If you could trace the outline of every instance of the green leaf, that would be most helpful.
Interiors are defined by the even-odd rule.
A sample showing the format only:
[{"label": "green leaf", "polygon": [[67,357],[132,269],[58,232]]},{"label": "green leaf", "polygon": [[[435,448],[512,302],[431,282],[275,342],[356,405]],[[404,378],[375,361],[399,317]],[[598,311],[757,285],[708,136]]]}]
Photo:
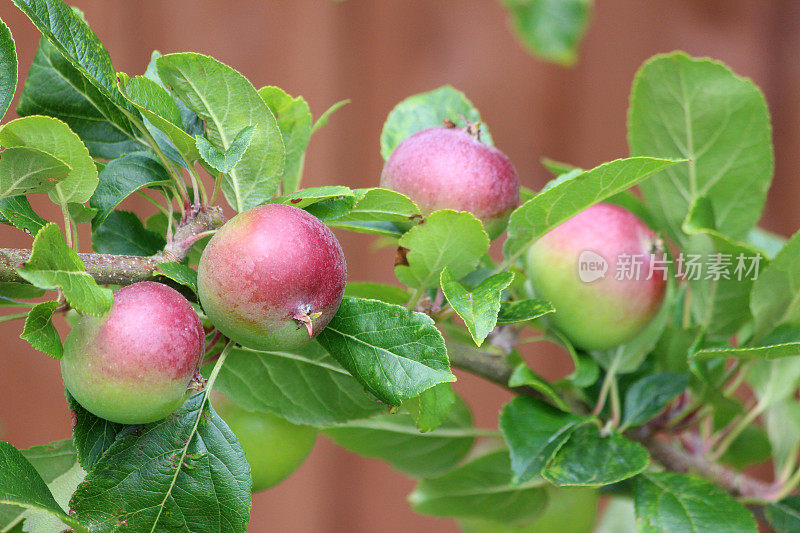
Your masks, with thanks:
[{"label": "green leaf", "polygon": [[242,408],[251,411],[271,412],[296,424],[309,425],[320,427],[362,418],[385,412],[385,407],[364,391],[362,386],[327,353],[315,340],[292,352],[283,351],[259,352],[240,347],[231,350],[218,376],[215,387]]},{"label": "green leaf", "polygon": [[[192,144],[194,144],[194,135],[204,133],[204,124],[197,114],[186,106],[181,99],[173,96],[173,100],[179,110],[181,117],[182,130],[187,133],[191,139]],[[144,76],[165,89],[166,88],[159,75],[157,69],[157,60],[162,57],[161,53],[154,50],[151,54],[151,59],[145,71]]]},{"label": "green leaf", "polygon": [[100,418],[86,410],[73,398],[69,392],[65,391],[69,407],[73,417],[73,440],[79,461],[85,470],[91,471],[95,464],[115,440],[117,435],[126,427],[122,424],[116,423]]},{"label": "green leaf", "polygon": [[[70,440],[63,440],[44,445],[36,446],[20,451],[36,470],[47,485],[60,507],[64,508],[68,506],[69,498],[77,485],[75,478],[85,473],[77,464],[76,452]],[[48,512],[35,509],[26,509],[9,505],[0,505],[0,530],[14,532],[28,531],[32,532],[49,531],[62,531],[64,527],[60,519]]]},{"label": "green leaf", "polygon": [[[588,533],[593,531],[597,519],[598,491],[593,489],[545,487],[547,498],[547,504],[542,513],[530,520],[517,525],[512,525],[502,522],[479,519],[461,519],[457,521],[462,533],[551,533],[559,531],[566,533]],[[633,522],[633,510],[631,505],[631,522]],[[624,533],[615,529],[612,533]]]},{"label": "green leaf", "polygon": [[765,513],[770,525],[774,528],[777,533],[794,533],[800,530],[800,496],[790,496],[778,502],[772,503],[765,507]]},{"label": "green leaf", "polygon": [[[133,78],[123,86],[123,91],[128,100],[136,107],[150,125],[156,128],[163,134],[180,157],[178,163],[188,167],[201,158],[195,138],[183,129],[182,114],[175,100],[162,86],[147,77],[138,76]],[[168,156],[170,150],[165,150]]]},{"label": "green leaf", "polygon": [[[396,106],[389,114],[383,128],[380,139],[381,154],[386,161],[398,145],[409,136],[424,129],[443,126],[445,120],[449,120],[461,127],[466,127],[465,119],[472,123],[481,123],[481,118],[479,112],[461,91],[457,90],[451,86],[446,85],[432,91],[415,95],[405,99]],[[492,145],[492,140],[487,128],[482,123],[481,128],[481,142]]]},{"label": "green leaf", "polygon": [[396,305],[405,305],[410,301],[411,295],[408,291],[392,285],[370,282],[351,282],[346,285],[345,292],[345,296],[349,297],[360,298],[373,299]]},{"label": "green leaf", "polygon": [[356,200],[355,204],[345,215],[327,224],[332,226],[350,229],[354,223],[365,222],[376,222],[383,221],[390,222],[407,223],[421,217],[419,209],[414,202],[404,195],[400,193],[386,189],[378,188],[367,188],[352,190]]},{"label": "green leaf", "polygon": [[[48,486],[57,502],[63,508],[68,508],[69,502],[71,496],[85,477],[86,473],[76,461],[71,468],[48,484]],[[22,514],[20,518],[24,520],[23,527],[23,531],[34,533],[42,531],[60,531],[64,528],[60,519],[48,513],[32,509],[29,509]]]},{"label": "green leaf", "polygon": [[579,353],[572,344],[565,336],[555,329],[547,330],[546,334],[550,339],[559,344],[566,350],[573,362],[574,366],[574,371],[563,380],[572,385],[579,388],[589,387],[596,382],[599,375],[599,366],[593,357],[582,352]]},{"label": "green leaf", "polygon": [[421,481],[408,498],[413,510],[419,513],[438,517],[479,518],[494,520],[509,524],[515,524],[527,521],[541,513],[547,502],[547,496],[540,479],[523,484],[513,484],[508,451],[498,451],[479,457],[442,476]]},{"label": "green leaf", "polygon": [[121,524],[133,531],[217,531],[244,532],[247,526],[251,502],[249,469],[241,446],[233,433],[205,400],[204,392],[193,395],[176,413],[167,419],[142,426],[129,426],[122,430],[115,441],[95,464],[70,501],[74,514],[94,531],[116,531]]},{"label": "green leaf", "polygon": [[412,228],[399,239],[399,246],[408,250],[405,257],[407,264],[400,264],[395,267],[395,275],[405,285],[419,289],[433,288],[439,286],[441,273],[445,268],[449,268],[454,278],[459,279],[474,270],[480,260],[489,250],[489,239],[480,222],[471,213],[442,210],[433,213],[426,218],[425,223]]},{"label": "green leaf", "polygon": [[82,203],[77,203],[71,202],[67,204],[69,217],[72,221],[79,224],[91,222],[94,217],[97,213],[97,209],[89,207]]},{"label": "green leaf", "polygon": [[98,174],[97,169],[86,147],[77,135],[69,129],[68,125],[56,118],[40,116],[30,116],[17,119],[6,124],[0,130],[0,143],[8,148],[15,147],[24,147],[38,149],[59,159],[69,166],[71,170],[65,179],[57,183],[49,195],[52,201],[62,206],[69,202],[82,203],[88,201],[98,184]]},{"label": "green leaf", "polygon": [[636,479],[634,497],[637,523],[641,532],[686,533],[698,533],[712,531],[716,533],[734,533],[757,532],[756,522],[746,508],[732,497],[711,483],[693,476],[667,472],[644,474]]},{"label": "green leaf", "polygon": [[345,222],[341,222],[338,220],[325,221],[327,225],[343,229],[354,232],[380,236],[390,238],[393,245],[405,232],[393,223],[384,221],[366,222],[359,221]]},{"label": "green leaf", "polygon": [[163,262],[156,265],[159,273],[172,280],[190,289],[194,294],[198,294],[197,281],[197,271],[190,267],[180,263],[174,262]]},{"label": "green leaf", "polygon": [[72,66],[84,77],[107,99],[118,107],[135,113],[135,109],[125,99],[117,89],[115,71],[109,53],[81,16],[61,0],[14,0],[14,4],[29,17],[34,24]]},{"label": "green leaf", "polygon": [[95,252],[122,255],[149,256],[164,248],[166,243],[161,235],[146,229],[136,214],[126,211],[112,211],[100,227],[95,230],[92,235],[92,244]]},{"label": "green leaf", "polygon": [[223,179],[222,190],[228,202],[235,210],[240,212],[260,204],[270,199],[278,188],[284,167],[285,151],[280,131],[274,116],[249,81],[234,69],[209,57],[193,53],[169,54],[156,60],[157,68],[161,79],[169,90],[178,97],[206,123],[206,137],[210,142],[226,151],[230,148],[236,136],[246,127],[254,126],[249,146],[233,169]]},{"label": "green leaf", "polygon": [[25,196],[15,196],[12,197],[0,199],[0,215],[6,219],[1,222],[10,224],[30,235],[35,236],[41,228],[47,224],[47,221],[36,214],[33,210],[28,200]]},{"label": "green leaf", "polygon": [[791,397],[780,402],[775,402],[765,410],[763,418],[769,444],[767,458],[771,455],[776,476],[787,476],[791,475],[789,471],[795,467],[798,454],[800,450],[800,403]]},{"label": "green leaf", "polygon": [[492,276],[483,281],[470,292],[465,289],[451,273],[447,266],[441,271],[441,284],[442,290],[447,300],[456,312],[464,321],[476,345],[480,346],[495,326],[500,308],[500,300],[502,292],[511,284],[515,274],[508,272],[502,272]]},{"label": "green leaf", "polygon": [[313,134],[321,128],[327,125],[327,123],[331,115],[337,111],[342,107],[350,103],[350,99],[346,99],[337,102],[332,105],[324,111],[316,121],[311,128],[311,133]]},{"label": "green leaf", "polygon": [[113,302],[113,295],[109,289],[101,288],[85,270],[83,263],[75,252],[67,247],[59,229],[54,223],[50,223],[39,231],[34,241],[32,254],[24,266],[16,271],[27,281],[42,289],[53,289],[60,288],[70,306],[79,312],[100,316],[109,310]]},{"label": "green leaf", "polygon": [[634,383],[625,393],[624,412],[623,422],[626,427],[639,425],[643,424],[659,413],[688,386],[689,379],[687,375],[666,372],[646,376]]},{"label": "green leaf", "polygon": [[[692,310],[697,319],[710,335],[732,335],[751,319],[750,304],[751,289],[759,276],[759,271],[767,266],[768,260],[755,248],[727,237],[715,229],[714,213],[710,200],[700,196],[693,205],[682,227],[688,238],[684,247],[684,267],[692,292]],[[690,266],[692,257],[701,259],[697,269]]]},{"label": "green leaf", "polygon": [[758,400],[757,404],[754,408],[757,412],[761,412],[771,405],[781,402],[793,396],[800,383],[800,357],[785,357],[779,359],[754,361],[751,366],[746,379]]},{"label": "green leaf", "polygon": [[10,104],[13,99],[17,84],[18,70],[18,64],[16,50],[13,37],[7,25],[0,19],[0,119],[2,119]]},{"label": "green leaf", "polygon": [[450,371],[444,340],[429,316],[411,312],[401,307],[374,300],[345,298],[335,316],[318,337],[320,344],[371,393],[389,405],[399,405],[402,401],[416,396],[436,384],[455,381],[455,377]]},{"label": "green leaf", "polygon": [[579,46],[587,27],[591,13],[592,0],[501,0],[509,13],[513,30],[529,52],[544,59],[564,65],[571,65],[575,63]]},{"label": "green leaf", "polygon": [[63,354],[63,348],[61,340],[57,331],[52,322],[52,316],[55,310],[60,304],[56,301],[38,303],[30,311],[25,321],[24,327],[20,338],[29,342],[35,349],[44,353],[55,359],[60,359]]},{"label": "green leaf", "polygon": [[96,208],[98,212],[93,222],[95,228],[102,224],[108,215],[129,195],[143,188],[151,188],[170,183],[170,175],[154,155],[146,152],[140,152],[121,157],[109,162],[99,174],[99,183],[90,201],[91,207]]},{"label": "green leaf", "polygon": [[317,218],[327,223],[344,215],[355,205],[355,198],[349,195],[340,197],[323,200],[312,204],[304,209]]},{"label": "green leaf", "polygon": [[195,136],[195,140],[197,149],[204,161],[214,169],[222,173],[229,173],[240,160],[247,149],[252,139],[254,128],[252,125],[244,128],[236,135],[228,148],[224,152],[209,142],[206,138],[201,135]]},{"label": "green leaf", "polygon": [[[21,451],[22,455],[31,463],[46,484],[61,508],[67,508],[70,497],[85,473],[77,462],[76,452],[70,440],[62,440],[45,445],[35,446]],[[11,506],[0,506],[0,530],[4,531],[19,532],[25,531],[35,533],[40,532],[61,531],[65,528],[58,516],[36,509],[24,509]]]},{"label": "green leaf", "polygon": [[[55,499],[41,476],[25,456],[8,443],[0,441],[0,463],[3,467],[0,471],[0,503],[13,505],[47,512],[57,517],[65,524],[80,532],[88,532],[87,528],[71,516],[67,515]],[[0,513],[7,513],[7,510],[0,510]]]},{"label": "green leaf", "polygon": [[42,38],[20,96],[17,112],[20,116],[43,115],[54,117],[64,121],[82,140],[93,157],[111,159],[144,149],[144,145],[134,139],[131,124],[114,103],[107,98],[76,69],[61,54],[47,39]]},{"label": "green leaf", "polygon": [[[563,183],[571,180],[587,171],[581,168],[573,168],[567,172],[562,174],[558,174],[557,177],[547,182],[545,186],[540,189],[539,194],[543,193],[554,187]],[[534,192],[532,196],[537,196]]]},{"label": "green leaf", "polygon": [[282,176],[282,190],[284,194],[294,192],[299,186],[302,175],[305,152],[312,133],[312,115],[308,104],[302,96],[292,97],[280,88],[272,86],[260,88],[258,94],[264,101],[275,117],[282,136],[286,152],[286,160]]},{"label": "green leaf", "polygon": [[747,235],[746,242],[755,248],[763,251],[769,259],[773,259],[788,241],[784,236],[773,233],[758,227],[753,227]]},{"label": "green leaf", "polygon": [[[136,76],[128,80],[122,85],[124,89],[123,94],[127,96],[137,108],[147,110],[178,128],[182,128],[182,120],[180,112],[174,100],[164,88],[154,81],[142,76]],[[144,116],[149,119],[149,114]]]},{"label": "green leaf", "polygon": [[580,424],[585,422],[584,418],[557,410],[532,398],[520,396],[515,398],[504,407],[500,414],[499,425],[510,451],[511,463],[515,483],[525,482],[539,476],[548,463],[565,443]]},{"label": "green leaf", "polygon": [[554,312],[555,310],[551,303],[544,300],[529,299],[514,301],[502,302],[497,320],[497,325],[505,325],[529,321]]},{"label": "green leaf", "polygon": [[354,194],[350,187],[334,185],[307,188],[296,191],[290,195],[278,197],[269,201],[268,203],[279,203],[289,205],[303,209],[321,202],[343,198],[353,198]]},{"label": "green leaf", "polygon": [[775,257],[767,268],[763,270],[753,284],[750,305],[755,322],[754,338],[761,338],[782,324],[800,322],[800,231],[792,237]]},{"label": "green leaf", "polygon": [[0,282],[0,298],[27,299],[39,298],[45,294],[45,290],[26,283],[10,282]]},{"label": "green leaf", "polygon": [[643,157],[625,158],[606,163],[565,180],[541,192],[518,208],[510,216],[508,228],[508,236],[503,248],[504,255],[510,259],[519,257],[539,238],[554,228],[590,206],[641,182],[652,175],[681,162],[669,160]]},{"label": "green leaf", "polygon": [[691,357],[698,360],[704,360],[720,358],[733,358],[747,360],[752,360],[756,359],[769,361],[783,358],[792,357],[800,355],[800,343],[792,342],[791,343],[754,347],[728,348],[730,347],[702,349],[693,353]]},{"label": "green leaf", "polygon": [[63,161],[46,152],[34,148],[22,147],[12,147],[0,151],[0,199],[22,195],[48,193],[53,190],[58,183],[66,179],[72,169]]},{"label": "green leaf", "polygon": [[363,456],[376,458],[386,461],[396,469],[413,477],[435,476],[451,470],[469,453],[478,434],[472,426],[472,418],[467,406],[459,399],[438,428],[424,433],[418,430],[412,417],[405,413],[388,414],[335,426],[324,429],[324,433],[339,445]]},{"label": "green leaf", "polygon": [[508,387],[517,387],[528,386],[540,392],[553,402],[554,405],[566,413],[570,411],[568,406],[548,382],[533,372],[521,358],[519,355],[511,352],[517,356],[513,358],[514,362],[519,361],[516,365],[508,381]]},{"label": "green leaf", "polygon": [[730,466],[737,470],[740,470],[752,465],[763,463],[769,460],[772,454],[772,450],[770,442],[764,429],[756,426],[748,426],[736,437],[719,460],[723,464]]},{"label": "green leaf", "polygon": [[414,420],[420,432],[427,432],[432,430],[439,426],[446,418],[451,411],[457,397],[450,383],[441,383],[422,392],[419,396],[411,398],[403,402],[403,407],[405,407]]},{"label": "green leaf", "polygon": [[647,450],[639,444],[631,441],[614,432],[604,436],[595,424],[586,424],[577,428],[552,459],[543,472],[544,477],[553,483],[560,486],[603,486],[630,478],[641,472],[648,466],[650,459]]},{"label": "green leaf", "polygon": [[689,163],[667,169],[661,179],[642,183],[641,190],[660,227],[665,228],[675,240],[684,242],[681,226],[695,200],[704,195],[711,201],[718,231],[734,239],[743,238],[760,217],[773,171],[773,160],[770,119],[764,96],[750,80],[737,76],[723,64],[706,59],[696,59],[679,52],[655,57],[644,64],[634,80],[629,111],[629,144],[632,155],[688,159]]}]

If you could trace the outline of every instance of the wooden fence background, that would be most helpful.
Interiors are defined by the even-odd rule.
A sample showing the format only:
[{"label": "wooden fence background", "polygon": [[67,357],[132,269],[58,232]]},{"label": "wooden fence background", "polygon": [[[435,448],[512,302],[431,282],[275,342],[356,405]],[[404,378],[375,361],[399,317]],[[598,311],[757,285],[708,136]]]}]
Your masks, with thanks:
[{"label": "wooden fence background", "polygon": [[[242,71],[257,87],[272,84],[305,96],[317,114],[338,99],[352,99],[311,142],[306,169],[305,185],[344,184],[356,187],[376,186],[382,163],[377,139],[387,112],[404,97],[449,83],[465,91],[482,112],[498,145],[514,161],[524,185],[538,189],[549,177],[538,161],[543,155],[585,167],[626,155],[625,121],[629,88],[636,69],[648,56],[677,49],[722,60],[763,87],[772,110],[777,163],[776,177],[762,225],[789,236],[800,226],[799,200],[800,142],[800,1],[784,0],[599,0],[577,67],[567,69],[547,64],[526,54],[509,31],[505,14],[496,0],[350,0],[341,4],[327,0],[73,0],[111,52],[117,70],[142,73],[154,48],[166,52],[190,50],[208,53]],[[378,461],[360,459],[321,438],[309,461],[283,485],[255,496],[251,531],[358,532],[456,531],[454,522],[414,515],[404,500],[414,483]],[[3,347],[0,359],[0,436],[20,448],[68,437],[70,425],[57,364],[18,339],[19,323],[1,325]],[[339,234],[348,257],[350,280],[392,281],[392,251],[369,251],[370,238]],[[456,388],[468,397],[479,425],[492,428],[506,393],[462,373]],[[16,37],[23,80],[34,54],[39,34],[8,0],[0,0],[0,14]],[[571,370],[563,352],[538,349],[525,354],[543,375],[555,378]],[[0,230],[0,247],[29,247],[30,238],[4,226]],[[56,221],[61,216],[45,202],[37,202],[40,213]],[[131,200],[124,207],[149,213],[147,204]]]}]

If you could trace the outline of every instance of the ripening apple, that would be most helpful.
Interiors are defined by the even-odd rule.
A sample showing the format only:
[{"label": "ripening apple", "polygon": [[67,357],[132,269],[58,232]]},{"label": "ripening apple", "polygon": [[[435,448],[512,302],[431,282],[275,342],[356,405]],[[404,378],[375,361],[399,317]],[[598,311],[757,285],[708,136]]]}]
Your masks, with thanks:
[{"label": "ripening apple", "polygon": [[475,136],[461,129],[446,127],[435,127],[420,131],[408,137],[397,146],[384,165],[380,183],[382,187],[394,190],[411,198],[424,214],[443,209],[469,212],[482,221],[491,239],[498,237],[505,229],[511,212],[518,206],[520,199],[520,189],[517,174],[509,159],[498,149],[480,142]]},{"label": "ripening apple", "polygon": [[296,425],[271,413],[247,411],[223,396],[215,396],[214,408],[234,433],[242,446],[251,469],[252,487],[250,491],[254,493],[273,487],[291,475],[307,458],[314,446],[318,432],[314,427]]},{"label": "ripening apple", "polygon": [[578,347],[593,350],[603,350],[615,347],[631,339],[645,327],[658,311],[663,301],[666,285],[663,260],[658,239],[654,232],[630,211],[612,204],[600,203],[590,207],[550,231],[529,248],[526,258],[526,272],[537,296],[552,302],[556,311],[552,318],[556,326]]},{"label": "ripening apple", "polygon": [[110,311],[103,317],[83,315],[65,340],[61,367],[64,384],[80,405],[97,416],[115,422],[127,424],[142,424],[160,420],[175,411],[185,400],[190,384],[197,373],[204,351],[204,332],[198,316],[188,301],[177,291],[163,284],[152,282],[140,282],[121,288],[114,293],[114,301]]},{"label": "ripening apple", "polygon": [[309,341],[327,325],[339,307],[346,283],[346,263],[340,244],[330,229],[319,220],[302,209],[282,204],[266,204],[243,212],[228,221],[211,239],[202,254],[198,268],[198,292],[203,309],[211,321],[224,335],[244,346],[261,350],[293,349]]}]

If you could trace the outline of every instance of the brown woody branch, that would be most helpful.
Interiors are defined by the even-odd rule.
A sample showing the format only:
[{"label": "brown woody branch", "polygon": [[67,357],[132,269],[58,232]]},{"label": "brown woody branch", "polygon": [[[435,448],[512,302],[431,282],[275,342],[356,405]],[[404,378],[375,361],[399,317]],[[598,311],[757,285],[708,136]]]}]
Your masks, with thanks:
[{"label": "brown woody branch", "polygon": [[[173,261],[182,261],[189,253],[195,242],[204,234],[220,226],[224,221],[220,207],[207,207],[193,210],[180,222],[165,249],[149,257],[86,253],[78,254],[85,266],[88,273],[100,284],[127,285],[142,281],[154,280],[156,276],[155,270],[158,263]],[[0,282],[16,282],[27,283],[17,272],[29,259],[31,250],[0,248]]]}]

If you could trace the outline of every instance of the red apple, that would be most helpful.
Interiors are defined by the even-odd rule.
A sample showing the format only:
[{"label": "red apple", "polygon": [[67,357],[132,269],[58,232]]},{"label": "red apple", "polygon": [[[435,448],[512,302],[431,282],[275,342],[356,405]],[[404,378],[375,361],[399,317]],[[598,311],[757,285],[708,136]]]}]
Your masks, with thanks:
[{"label": "red apple", "polygon": [[475,136],[460,129],[445,127],[435,127],[420,131],[410,136],[397,146],[385,163],[381,177],[381,186],[404,194],[413,200],[424,214],[443,209],[469,212],[482,221],[489,236],[494,239],[504,231],[510,214],[518,205],[520,200],[518,176],[509,159],[498,149],[480,142]]},{"label": "red apple", "polygon": [[214,325],[226,336],[244,346],[261,350],[292,349],[306,343],[324,328],[336,312],[343,296],[346,280],[346,263],[340,244],[329,228],[304,210],[284,204],[266,204],[241,213],[221,227],[209,242],[200,259],[198,270],[199,297],[205,312]]}]

